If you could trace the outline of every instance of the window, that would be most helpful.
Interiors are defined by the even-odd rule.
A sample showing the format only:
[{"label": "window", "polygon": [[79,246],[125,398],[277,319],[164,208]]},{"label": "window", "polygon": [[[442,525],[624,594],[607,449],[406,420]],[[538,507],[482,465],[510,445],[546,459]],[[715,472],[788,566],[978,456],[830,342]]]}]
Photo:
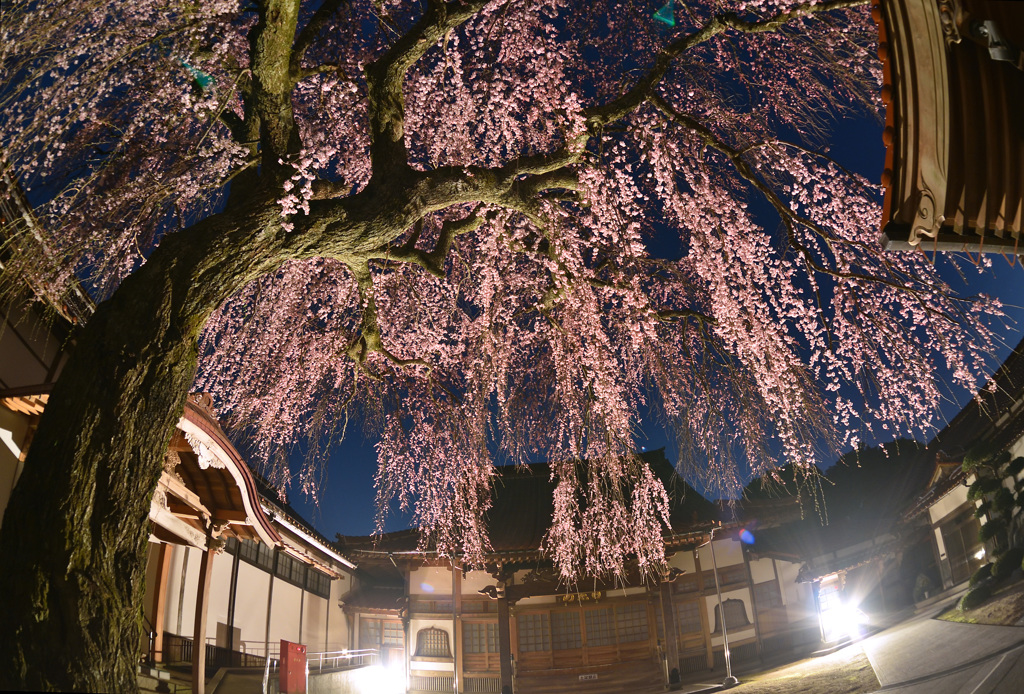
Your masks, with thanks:
[{"label": "window", "polygon": [[777,581],[769,581],[754,585],[754,599],[758,610],[761,611],[783,607],[780,589]]},{"label": "window", "polygon": [[564,650],[582,648],[582,641],[579,616],[577,612],[556,612],[551,614],[551,633],[552,649],[557,650]]},{"label": "window", "polygon": [[464,652],[468,654],[498,653],[498,625],[494,623],[485,623],[463,622],[463,630]]},{"label": "window", "polygon": [[680,634],[689,634],[702,632],[702,627],[700,609],[700,603],[697,601],[676,604],[678,626]]},{"label": "window", "polygon": [[420,657],[451,658],[452,656],[449,644],[449,636],[446,631],[436,628],[426,628],[419,630],[417,637],[417,646],[415,656]]},{"label": "window", "polygon": [[260,567],[269,572],[273,571],[275,554],[274,550],[266,544],[257,542],[250,540],[243,540],[238,543],[238,554],[240,559]]},{"label": "window", "polygon": [[618,639],[618,643],[625,643],[648,640],[649,636],[648,632],[647,607],[643,602],[616,606],[616,620]]},{"label": "window", "polygon": [[331,577],[313,568],[308,568],[306,575],[306,582],[305,587],[307,591],[324,598],[329,598],[330,590]]},{"label": "window", "polygon": [[[747,581],[747,570],[745,564],[736,564],[718,568],[718,577],[719,581],[722,586],[731,585],[737,583],[743,583]],[[714,569],[703,572],[704,583],[705,587],[713,589],[715,585]]]},{"label": "window", "polygon": [[678,577],[673,583],[673,589],[676,594],[683,593],[696,592],[698,589],[698,578],[697,574],[685,574]]},{"label": "window", "polygon": [[404,634],[401,622],[396,620],[383,620],[364,617],[360,619],[359,640],[360,648],[396,647],[401,648],[404,644]]},{"label": "window", "polygon": [[522,652],[550,651],[549,622],[547,613],[521,614],[517,620],[519,648]]},{"label": "window", "polygon": [[382,646],[402,647],[404,643],[404,633],[401,623],[397,621],[383,621]]},{"label": "window", "polygon": [[[730,629],[739,629],[750,625],[750,621],[747,617],[746,611],[743,601],[736,599],[727,599],[723,603],[726,619],[726,626]],[[714,633],[721,633],[720,614],[718,604],[715,607],[715,629]]]},{"label": "window", "polygon": [[604,608],[585,611],[587,645],[591,647],[609,645],[614,645],[615,641],[613,614],[612,608]]},{"label": "window", "polygon": [[380,628],[381,622],[378,620],[364,619],[360,619],[359,640],[361,648],[378,648],[380,645]]}]

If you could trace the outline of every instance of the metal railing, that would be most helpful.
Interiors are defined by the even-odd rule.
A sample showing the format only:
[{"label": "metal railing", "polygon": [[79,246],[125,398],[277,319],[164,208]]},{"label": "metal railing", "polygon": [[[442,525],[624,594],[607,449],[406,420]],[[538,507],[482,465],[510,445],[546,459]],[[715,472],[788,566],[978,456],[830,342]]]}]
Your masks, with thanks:
[{"label": "metal railing", "polygon": [[374,649],[347,650],[307,653],[307,662],[310,672],[321,672],[325,669],[353,668],[376,664],[379,660],[379,651]]}]

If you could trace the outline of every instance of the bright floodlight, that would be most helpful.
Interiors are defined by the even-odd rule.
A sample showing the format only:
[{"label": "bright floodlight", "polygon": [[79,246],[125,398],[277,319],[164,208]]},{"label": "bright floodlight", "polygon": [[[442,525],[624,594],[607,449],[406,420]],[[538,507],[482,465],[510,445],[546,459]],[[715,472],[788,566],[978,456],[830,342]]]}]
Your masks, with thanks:
[{"label": "bright floodlight", "polygon": [[847,605],[842,605],[821,613],[821,617],[825,635],[826,642],[834,642],[846,637],[855,638],[861,635],[863,626],[868,621],[864,612],[854,607]]},{"label": "bright floodlight", "polygon": [[362,694],[404,694],[405,690],[403,674],[396,669],[379,665],[373,665],[360,671],[358,679],[358,691]]}]

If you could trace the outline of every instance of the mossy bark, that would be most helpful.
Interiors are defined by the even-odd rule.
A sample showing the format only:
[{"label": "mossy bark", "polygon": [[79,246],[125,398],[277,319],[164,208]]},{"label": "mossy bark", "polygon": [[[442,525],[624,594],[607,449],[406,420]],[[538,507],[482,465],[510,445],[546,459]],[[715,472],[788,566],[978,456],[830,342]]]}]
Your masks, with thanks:
[{"label": "mossy bark", "polygon": [[141,269],[127,278],[109,301],[102,302],[83,330],[47,405],[4,519],[0,542],[5,568],[0,574],[0,595],[4,596],[3,617],[0,621],[0,688],[60,691],[127,692],[137,690],[135,667],[140,652],[149,508],[167,446],[196,372],[198,334],[212,311],[248,281],[273,270],[286,260],[278,210],[271,200],[258,200],[244,213],[221,214],[167,238]]}]

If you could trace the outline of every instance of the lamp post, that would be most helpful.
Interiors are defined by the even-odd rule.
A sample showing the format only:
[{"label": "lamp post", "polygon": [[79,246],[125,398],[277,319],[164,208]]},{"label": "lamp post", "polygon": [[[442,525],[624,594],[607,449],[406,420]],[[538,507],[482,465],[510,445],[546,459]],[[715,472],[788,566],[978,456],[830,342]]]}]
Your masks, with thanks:
[{"label": "lamp post", "polygon": [[711,529],[710,534],[710,540],[712,560],[719,608],[719,615],[722,627],[724,648],[724,655],[726,667],[726,677],[722,684],[724,688],[729,688],[739,684],[739,680],[732,675],[726,618],[724,611],[717,566],[714,544],[714,534],[716,530],[720,530],[722,526],[718,526]]}]

